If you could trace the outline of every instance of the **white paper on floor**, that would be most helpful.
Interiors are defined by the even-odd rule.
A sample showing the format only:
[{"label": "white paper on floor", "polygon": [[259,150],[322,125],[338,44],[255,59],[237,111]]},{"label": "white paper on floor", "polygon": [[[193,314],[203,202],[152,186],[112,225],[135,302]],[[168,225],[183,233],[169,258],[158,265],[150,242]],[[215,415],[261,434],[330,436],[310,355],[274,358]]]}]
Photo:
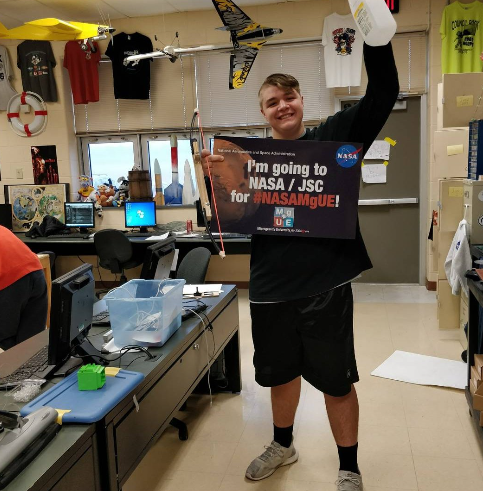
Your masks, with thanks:
[{"label": "white paper on floor", "polygon": [[423,385],[429,385],[465,389],[467,382],[467,366],[464,362],[423,355],[401,351],[396,351],[370,374],[371,375],[394,380]]}]

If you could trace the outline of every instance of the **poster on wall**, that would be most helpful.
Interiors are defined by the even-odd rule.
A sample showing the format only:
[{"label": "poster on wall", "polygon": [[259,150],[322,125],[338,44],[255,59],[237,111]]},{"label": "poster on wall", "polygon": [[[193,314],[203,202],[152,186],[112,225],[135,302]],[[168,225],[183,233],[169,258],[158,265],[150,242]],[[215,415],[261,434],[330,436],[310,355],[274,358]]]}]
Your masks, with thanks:
[{"label": "poster on wall", "polygon": [[31,146],[31,151],[34,183],[42,185],[47,184],[58,184],[59,182],[58,167],[56,151],[56,145],[48,145],[46,146]]},{"label": "poster on wall", "polygon": [[41,223],[44,216],[51,215],[65,224],[64,207],[68,194],[68,184],[53,184],[43,185],[22,184],[18,185],[5,185],[5,202],[12,204],[12,228],[13,232],[25,232],[29,230],[35,221]]},{"label": "poster on wall", "polygon": [[362,144],[345,142],[296,141],[247,138],[215,137],[213,154],[224,155],[224,162],[213,162],[213,189],[216,200],[215,211],[218,215],[220,227],[216,218],[211,221],[212,229],[216,227],[221,232],[233,232],[251,234],[267,234],[348,239],[355,238],[361,169]]}]

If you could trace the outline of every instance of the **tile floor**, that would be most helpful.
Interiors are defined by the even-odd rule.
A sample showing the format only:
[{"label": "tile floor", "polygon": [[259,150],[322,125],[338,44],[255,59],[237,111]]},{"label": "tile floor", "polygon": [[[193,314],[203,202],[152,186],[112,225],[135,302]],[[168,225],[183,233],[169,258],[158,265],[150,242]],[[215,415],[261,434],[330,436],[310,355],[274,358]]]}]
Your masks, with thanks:
[{"label": "tile floor", "polygon": [[[463,391],[407,384],[371,376],[370,372],[397,349],[458,360],[462,350],[456,333],[438,332],[435,293],[418,286],[397,286],[354,284],[356,350],[361,381],[357,385],[360,407],[359,459],[366,491],[416,490],[425,491],[481,491],[483,487],[483,455],[470,419]],[[334,491],[338,467],[337,451],[331,435],[322,394],[304,382],[294,430],[296,448],[300,451],[299,462],[279,469],[268,479],[255,483],[244,479],[245,469],[253,458],[262,452],[272,436],[272,425],[269,390],[258,386],[254,381],[248,300],[246,290],[240,290],[239,295],[243,389],[240,395],[217,394],[212,397],[196,395],[189,398],[187,410],[178,415],[189,424],[189,441],[179,441],[175,429],[169,427],[143,460],[124,487],[122,491],[241,491],[246,490],[269,491]]]}]

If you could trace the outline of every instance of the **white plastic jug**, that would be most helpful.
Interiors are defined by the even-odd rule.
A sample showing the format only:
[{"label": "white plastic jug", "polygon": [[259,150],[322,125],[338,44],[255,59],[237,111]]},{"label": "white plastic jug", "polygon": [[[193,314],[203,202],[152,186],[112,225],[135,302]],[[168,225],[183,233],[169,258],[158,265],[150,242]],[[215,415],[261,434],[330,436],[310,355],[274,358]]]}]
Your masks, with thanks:
[{"label": "white plastic jug", "polygon": [[384,0],[349,0],[349,4],[356,23],[366,43],[372,46],[379,46],[386,45],[393,37],[397,29],[397,24],[388,7]]}]

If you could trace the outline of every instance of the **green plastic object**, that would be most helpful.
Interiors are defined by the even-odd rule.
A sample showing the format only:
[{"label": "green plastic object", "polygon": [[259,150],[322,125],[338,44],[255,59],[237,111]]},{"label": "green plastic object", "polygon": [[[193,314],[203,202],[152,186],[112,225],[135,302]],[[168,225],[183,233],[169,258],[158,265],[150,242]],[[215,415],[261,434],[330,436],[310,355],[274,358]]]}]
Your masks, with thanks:
[{"label": "green plastic object", "polygon": [[102,366],[94,364],[88,364],[81,367],[78,372],[78,389],[82,391],[85,390],[97,390],[103,387],[106,381],[105,368]]}]

